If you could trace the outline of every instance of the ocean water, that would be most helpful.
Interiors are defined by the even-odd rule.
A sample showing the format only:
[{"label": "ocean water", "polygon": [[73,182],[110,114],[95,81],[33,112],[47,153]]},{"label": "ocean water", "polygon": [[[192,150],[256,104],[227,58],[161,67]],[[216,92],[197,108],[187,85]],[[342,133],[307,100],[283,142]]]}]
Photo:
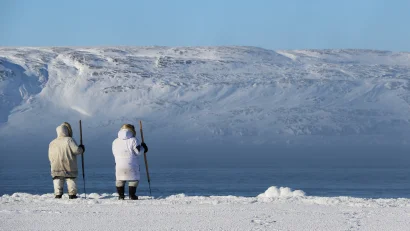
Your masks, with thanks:
[{"label": "ocean water", "polygon": [[[410,198],[410,158],[406,152],[398,153],[391,153],[387,151],[382,154],[360,155],[352,154],[339,156],[307,155],[302,156],[296,155],[262,157],[248,153],[240,158],[220,158],[216,155],[205,157],[196,161],[188,158],[177,158],[165,160],[151,157],[150,171],[152,195],[157,198],[182,193],[189,195],[209,196],[214,195],[228,195],[252,197],[264,192],[269,186],[286,187],[302,190],[309,196],[348,196],[366,198]],[[22,167],[3,165],[0,171],[0,195],[21,192],[36,194],[53,193],[53,186],[49,168],[46,164]],[[116,193],[114,163],[106,163],[99,166],[88,164],[85,169],[87,193]],[[137,195],[149,195],[149,187],[145,172],[145,167],[141,157],[141,179]],[[83,192],[83,182],[80,167],[80,174],[77,180],[79,194]],[[78,162],[81,167],[80,158]]]},{"label": "ocean water", "polygon": [[[265,168],[197,168],[193,169],[187,168],[170,168],[150,171],[152,195],[157,197],[183,193],[187,195],[200,195],[204,196],[217,195],[256,196],[264,191],[270,186],[284,186],[305,191],[307,195],[316,196],[347,196],[373,198],[391,198],[410,197],[410,170],[406,168],[356,168],[352,169],[338,168],[288,168],[284,169],[278,168],[273,169]],[[15,192],[25,192],[35,194],[53,193],[52,179],[47,169],[26,169],[22,171],[0,171],[1,181],[0,194],[11,194]],[[86,171],[86,193],[115,193],[115,178],[113,169],[103,168],[91,168]],[[143,173],[138,190],[138,195],[149,195],[149,189],[146,175]],[[77,181],[79,193],[83,193],[83,182],[81,174]]]}]

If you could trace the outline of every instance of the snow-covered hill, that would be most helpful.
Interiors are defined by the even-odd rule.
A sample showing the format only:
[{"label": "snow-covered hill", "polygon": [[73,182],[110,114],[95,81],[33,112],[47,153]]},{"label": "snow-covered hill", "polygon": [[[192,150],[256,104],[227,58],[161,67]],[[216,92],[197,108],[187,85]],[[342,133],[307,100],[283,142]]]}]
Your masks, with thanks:
[{"label": "snow-covered hill", "polygon": [[[236,143],[273,144],[323,144],[346,143],[369,144],[407,144],[410,133],[409,107],[410,97],[410,53],[367,50],[309,50],[275,51],[252,47],[114,47],[72,48],[59,47],[37,48],[21,48],[1,47],[0,54],[0,138],[3,150],[17,137],[47,142],[55,136],[54,128],[63,121],[75,123],[82,118],[85,128],[86,139],[98,141],[110,134],[108,140],[115,136],[118,128],[124,123],[135,123],[139,120],[143,121],[145,130],[151,140],[158,139],[181,143],[232,142]],[[32,149],[36,142],[27,141]]]}]

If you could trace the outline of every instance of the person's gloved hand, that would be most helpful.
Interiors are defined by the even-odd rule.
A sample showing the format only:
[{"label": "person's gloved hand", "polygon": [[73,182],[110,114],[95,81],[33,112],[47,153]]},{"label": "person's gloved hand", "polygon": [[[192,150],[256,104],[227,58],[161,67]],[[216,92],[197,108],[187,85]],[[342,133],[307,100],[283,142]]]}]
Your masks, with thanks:
[{"label": "person's gloved hand", "polygon": [[83,149],[83,154],[85,151],[85,146],[81,144],[78,146]]},{"label": "person's gloved hand", "polygon": [[144,143],[143,143],[140,145],[144,148],[144,152],[147,153],[148,152],[148,148],[146,144]]}]

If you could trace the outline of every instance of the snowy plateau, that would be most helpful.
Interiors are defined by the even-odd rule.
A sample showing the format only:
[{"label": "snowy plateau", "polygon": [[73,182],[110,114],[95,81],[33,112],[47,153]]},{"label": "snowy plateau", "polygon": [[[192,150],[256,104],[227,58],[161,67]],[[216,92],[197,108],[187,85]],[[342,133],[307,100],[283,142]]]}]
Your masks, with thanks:
[{"label": "snowy plateau", "polygon": [[406,145],[410,134],[409,106],[410,98],[410,53],[367,50],[301,50],[275,51],[252,47],[123,47],[77,48],[52,47],[47,48],[18,48],[0,47],[0,140],[11,136],[32,136],[39,130],[53,130],[63,120],[74,123],[82,118],[85,128],[85,132],[96,140],[108,132],[116,131],[123,122],[136,123],[141,119],[152,139],[175,139],[183,143],[225,142],[263,144],[371,144]]}]

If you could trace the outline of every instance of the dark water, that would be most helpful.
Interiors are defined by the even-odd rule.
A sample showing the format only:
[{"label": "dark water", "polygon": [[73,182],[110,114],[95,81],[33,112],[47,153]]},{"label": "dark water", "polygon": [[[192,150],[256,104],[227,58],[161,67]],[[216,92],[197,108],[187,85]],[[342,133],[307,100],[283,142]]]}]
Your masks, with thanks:
[{"label": "dark water", "polygon": [[[207,151],[199,154],[173,152],[150,149],[149,161],[152,195],[157,197],[183,193],[187,195],[218,195],[257,196],[271,186],[288,187],[305,191],[308,196],[348,196],[370,198],[410,198],[410,153],[407,149],[375,148],[344,150],[331,148],[330,150],[275,150],[270,153],[241,147],[240,151],[233,151],[228,154]],[[53,187],[48,164],[47,155],[43,154],[41,158],[37,157],[32,160],[15,155],[15,159],[9,158],[2,162],[0,166],[0,195],[21,192],[36,194],[53,193]],[[86,193],[115,193],[115,178],[113,158],[110,152],[105,153],[89,150],[86,157]],[[149,189],[145,173],[145,166],[140,158],[142,174],[138,191],[138,195],[149,195]],[[81,173],[77,181],[79,193],[83,193],[83,183]]]},{"label": "dark water", "polygon": [[[220,195],[255,196],[263,192],[270,186],[284,186],[305,191],[307,195],[320,196],[346,196],[380,198],[389,198],[410,197],[410,170],[406,168],[291,168],[197,168],[165,168],[163,169],[153,169],[150,173],[152,194],[156,197],[182,193],[189,195]],[[53,193],[53,187],[51,178],[47,169],[26,169],[17,171],[1,171],[0,195],[11,194],[15,192],[25,192],[35,194]],[[115,176],[112,168],[91,168],[86,171],[86,193],[115,193]],[[143,174],[138,190],[140,195],[149,195],[149,189],[145,173]],[[81,174],[77,181],[80,194],[83,192],[83,183]]]}]

